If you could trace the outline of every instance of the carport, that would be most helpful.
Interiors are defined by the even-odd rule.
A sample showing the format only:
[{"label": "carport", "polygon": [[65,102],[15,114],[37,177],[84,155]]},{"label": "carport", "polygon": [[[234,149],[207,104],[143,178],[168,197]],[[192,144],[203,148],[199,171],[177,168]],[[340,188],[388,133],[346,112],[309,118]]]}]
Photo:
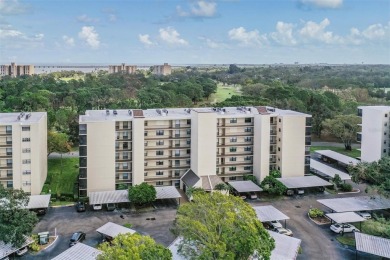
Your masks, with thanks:
[{"label": "carport", "polygon": [[72,260],[76,259],[91,260],[96,260],[98,256],[99,255],[103,252],[90,246],[86,245],[82,243],[77,243],[77,244],[73,246],[66,250],[56,257],[51,260]]},{"label": "carport", "polygon": [[89,204],[92,205],[113,203],[129,203],[128,192],[127,190],[116,190],[114,191],[89,192]]},{"label": "carport", "polygon": [[337,173],[343,181],[352,179],[350,175],[335,168],[331,167],[316,160],[312,159],[310,159],[310,167],[313,172],[318,175],[325,176],[326,176],[326,178],[330,179],[334,178]]},{"label": "carport", "polygon": [[390,239],[383,238],[366,234],[361,233],[359,232],[355,232],[356,252],[356,260],[358,257],[358,252],[362,252],[378,256],[385,258],[390,258]]},{"label": "carport", "polygon": [[[342,224],[347,223],[352,223],[359,222],[360,226],[359,228],[361,231],[361,222],[367,220],[354,212],[342,212],[340,213],[330,213],[326,214],[326,218],[327,217],[331,220],[331,224],[333,224],[333,222]],[[344,233],[344,228],[343,231]]]},{"label": "carport", "polygon": [[358,164],[360,161],[351,157],[335,152],[331,150],[318,150],[314,152],[316,156],[320,159],[325,161],[336,162],[340,165],[346,168],[347,166],[351,164],[354,165]]},{"label": "carport", "polygon": [[277,232],[267,231],[270,235],[275,241],[275,247],[273,251],[272,250],[270,259],[273,260],[281,260],[279,259],[288,260],[295,260],[298,254],[301,242],[301,240],[299,239],[280,234],[276,233]]},{"label": "carport", "polygon": [[245,181],[232,181],[227,183],[239,194],[243,193],[254,192],[258,192],[263,191],[260,187],[251,181],[249,180]]},{"label": "carport", "polygon": [[180,204],[180,198],[182,197],[179,192],[175,186],[162,186],[160,187],[155,187],[156,193],[156,198],[157,200],[170,199],[178,199],[178,203]]},{"label": "carport", "polygon": [[266,205],[268,206],[259,206],[253,207],[259,220],[262,222],[275,221],[280,221],[284,220],[284,225],[286,228],[286,220],[291,218],[286,215],[274,207],[270,205]]},{"label": "carport", "polygon": [[45,214],[47,210],[48,209],[51,197],[51,194],[46,194],[48,195],[33,195],[29,196],[29,200],[28,204],[26,208],[30,210],[38,211],[43,210]]},{"label": "carport", "polygon": [[281,182],[283,184],[289,189],[309,188],[318,187],[330,186],[334,185],[322,179],[317,176],[303,176],[301,177],[293,177],[277,178],[277,180]]},{"label": "carport", "polygon": [[14,253],[18,250],[23,248],[33,243],[34,241],[32,238],[28,237],[26,237],[25,243],[20,247],[19,248],[15,247],[9,243],[6,244],[2,241],[0,241],[0,259],[2,259]]},{"label": "carport", "polygon": [[128,228],[125,227],[111,222],[107,222],[107,223],[100,227],[96,230],[99,234],[101,234],[103,238],[107,238],[107,240],[111,240],[113,239],[120,234],[125,234],[129,233],[132,234],[136,233],[136,231],[132,229]]},{"label": "carport", "polygon": [[318,202],[332,210],[332,212],[343,212],[370,211],[377,210],[386,209],[390,208],[390,200],[376,196],[361,196],[359,197],[348,197],[344,198],[326,199],[317,200]]}]

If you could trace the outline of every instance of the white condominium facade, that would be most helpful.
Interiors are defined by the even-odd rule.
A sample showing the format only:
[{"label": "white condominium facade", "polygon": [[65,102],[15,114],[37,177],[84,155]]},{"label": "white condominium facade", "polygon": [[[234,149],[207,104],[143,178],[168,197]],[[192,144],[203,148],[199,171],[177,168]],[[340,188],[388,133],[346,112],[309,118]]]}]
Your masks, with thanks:
[{"label": "white condominium facade", "polygon": [[189,169],[199,176],[218,175],[222,181],[241,180],[244,175],[254,175],[259,180],[264,179],[272,169],[279,169],[284,177],[303,176],[305,172],[309,171],[310,155],[311,116],[297,112],[266,107],[229,107],[225,108],[191,108],[132,110],[94,110],[80,116],[80,156],[79,195],[83,197],[94,191],[108,191],[117,189],[121,185],[135,185],[145,182],[157,186],[174,186],[182,188],[183,184],[180,179]]},{"label": "white condominium facade", "polygon": [[109,65],[109,73],[119,73],[119,72],[131,74],[136,72],[137,68],[137,66],[135,65],[125,65],[125,63],[120,64],[122,65]]},{"label": "white condominium facade", "polygon": [[7,188],[16,189],[22,189],[26,192],[32,195],[39,195],[41,191],[47,176],[47,114],[44,112],[34,112],[32,113],[0,113],[0,184]]},{"label": "white condominium facade", "polygon": [[357,140],[361,142],[361,160],[365,162],[370,162],[377,161],[383,157],[390,155],[390,110],[390,106],[359,106],[358,109],[358,116],[362,117],[362,125],[361,123],[362,130],[357,136]]},{"label": "white condominium facade", "polygon": [[172,71],[171,67],[172,66],[167,63],[162,64],[164,65],[157,65],[153,66],[153,68],[152,73],[156,75],[170,75]]},{"label": "white condominium facade", "polygon": [[34,73],[34,66],[32,65],[18,65],[14,63],[9,64],[11,65],[0,65],[0,76],[9,76],[13,77],[27,75],[33,75]]}]

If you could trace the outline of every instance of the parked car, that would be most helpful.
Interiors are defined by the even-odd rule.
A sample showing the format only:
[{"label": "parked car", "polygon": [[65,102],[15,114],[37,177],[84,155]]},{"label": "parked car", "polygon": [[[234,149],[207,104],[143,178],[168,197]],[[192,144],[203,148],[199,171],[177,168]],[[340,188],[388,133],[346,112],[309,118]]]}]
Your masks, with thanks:
[{"label": "parked car", "polygon": [[256,192],[250,192],[249,195],[250,199],[257,199],[258,197]]},{"label": "parked car", "polygon": [[302,195],[306,192],[302,189],[297,189],[296,192],[298,195]]},{"label": "parked car", "polygon": [[330,229],[334,232],[339,234],[346,233],[355,232],[355,231],[359,232],[359,229],[358,229],[354,226],[350,224],[340,224],[337,223],[332,225],[331,224]]},{"label": "parked car", "polygon": [[23,256],[24,255],[28,252],[28,248],[26,247],[24,247],[20,249],[15,252],[17,256]]},{"label": "parked car", "polygon": [[372,217],[370,213],[365,211],[360,211],[362,212],[356,212],[357,214],[366,219],[371,219]]},{"label": "parked car", "polygon": [[106,205],[107,211],[112,211],[116,209],[114,208],[116,208],[114,203],[107,203]]},{"label": "parked car", "polygon": [[278,221],[267,221],[269,222],[264,222],[269,225],[274,229],[278,228],[282,228],[283,227],[281,223]]},{"label": "parked car", "polygon": [[101,210],[102,208],[102,204],[94,204],[93,207],[94,210]]},{"label": "parked car", "polygon": [[293,236],[293,232],[289,229],[281,227],[274,229],[274,231],[280,234],[281,234],[289,236]]},{"label": "parked car", "polygon": [[78,203],[77,201],[76,208],[77,212],[84,212],[86,210],[85,205],[85,203],[80,201]]},{"label": "parked car", "polygon": [[38,216],[42,216],[46,214],[46,209],[40,208],[41,209],[37,209],[33,210]]},{"label": "parked car", "polygon": [[77,232],[73,234],[70,240],[70,244],[69,245],[70,247],[73,246],[78,243],[83,241],[86,237],[86,234],[83,232]]}]

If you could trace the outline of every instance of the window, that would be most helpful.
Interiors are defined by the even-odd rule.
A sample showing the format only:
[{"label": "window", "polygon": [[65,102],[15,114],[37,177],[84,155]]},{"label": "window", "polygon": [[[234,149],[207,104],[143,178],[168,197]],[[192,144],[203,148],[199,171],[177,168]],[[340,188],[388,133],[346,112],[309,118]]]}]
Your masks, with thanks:
[{"label": "window", "polygon": [[157,146],[162,145],[164,145],[164,141],[162,140],[158,140],[156,143]]},{"label": "window", "polygon": [[84,124],[80,124],[79,127],[79,134],[86,134],[87,132],[87,126]]},{"label": "window", "polygon": [[186,151],[187,154],[190,154],[191,152],[190,148],[189,150],[188,148]]},{"label": "window", "polygon": [[191,140],[189,139],[187,139],[186,144],[189,145],[191,144]]},{"label": "window", "polygon": [[236,161],[237,158],[235,157],[231,157],[230,156],[229,161]]},{"label": "window", "polygon": [[252,151],[252,147],[244,147],[244,151],[247,152],[248,152]]},{"label": "window", "polygon": [[12,148],[6,148],[6,155],[8,156],[12,155]]},{"label": "window", "polygon": [[386,131],[385,133],[384,131],[384,135],[387,135]]},{"label": "window", "polygon": [[30,126],[22,126],[22,131],[30,131]]},{"label": "window", "polygon": [[383,149],[383,153],[386,153],[386,149]]},{"label": "window", "polygon": [[123,127],[124,129],[128,129],[128,122],[126,121],[127,122],[123,122]]},{"label": "window", "polygon": [[157,136],[161,136],[164,135],[164,130],[157,130],[156,133]]},{"label": "window", "polygon": [[22,138],[22,142],[30,142],[30,138]]},{"label": "window", "polygon": [[245,123],[251,123],[252,122],[252,118],[245,118]]},{"label": "window", "polygon": [[175,120],[175,127],[180,127],[180,120]]},{"label": "window", "polygon": [[187,125],[190,125],[191,124],[191,120],[188,119],[187,121]]},{"label": "window", "polygon": [[122,178],[127,180],[128,178],[129,180],[129,173],[123,173]]},{"label": "window", "polygon": [[79,144],[82,145],[87,145],[87,136],[83,135],[82,135],[80,136],[79,137]]},{"label": "window", "polygon": [[22,164],[31,164],[31,160],[29,159],[24,159],[23,161],[22,159]]},{"label": "window", "polygon": [[245,132],[252,132],[252,128],[248,127],[246,129],[245,127]]},{"label": "window", "polygon": [[237,142],[237,137],[231,137],[230,140],[230,142]]},{"label": "window", "polygon": [[125,160],[129,159],[129,152],[123,152],[123,159]]},{"label": "window", "polygon": [[236,152],[237,151],[237,147],[230,147],[230,152]]},{"label": "window", "polygon": [[190,135],[191,133],[191,129],[187,129],[186,133],[188,134],[186,135]]},{"label": "window", "polygon": [[180,155],[180,150],[175,150],[175,157],[181,156]]},{"label": "window", "polygon": [[123,132],[123,139],[129,139],[129,133],[130,132],[127,131]]},{"label": "window", "polygon": [[278,121],[281,122],[281,118],[279,118]]},{"label": "window", "polygon": [[[13,171],[11,170],[7,170],[7,177],[11,177],[13,175]],[[31,173],[31,172],[30,171],[30,173]]]},{"label": "window", "polygon": [[79,146],[79,152],[80,156],[87,156],[87,146]]},{"label": "window", "polygon": [[79,163],[80,167],[87,167],[87,158],[85,157],[79,157]]},{"label": "window", "polygon": [[175,130],[175,137],[180,137],[180,130]]},{"label": "window", "polygon": [[233,181],[237,179],[236,178],[234,175],[233,177],[229,177],[229,180]]},{"label": "window", "polygon": [[190,159],[187,159],[186,162],[187,165],[190,165]]},{"label": "window", "polygon": [[144,146],[148,146],[148,141],[145,141],[144,144]]},{"label": "window", "polygon": [[252,159],[252,157],[251,156],[248,156],[244,157],[244,160],[247,161],[251,161]]},{"label": "window", "polygon": [[146,130],[144,133],[144,136],[148,136],[148,132]]},{"label": "window", "polygon": [[229,171],[236,171],[236,167],[229,167]]},{"label": "window", "polygon": [[149,174],[146,172],[144,172],[144,176],[147,176]]},{"label": "window", "polygon": [[180,160],[175,160],[175,166],[180,166]]},{"label": "window", "polygon": [[123,169],[129,169],[129,164],[126,162],[125,161],[122,165]]},{"label": "window", "polygon": [[12,159],[7,159],[6,162],[7,167],[8,166],[12,166]]},{"label": "window", "polygon": [[281,151],[280,147],[278,147],[278,151]]},{"label": "window", "polygon": [[158,150],[157,152],[156,150],[156,155],[164,155],[164,151],[162,150]]},{"label": "window", "polygon": [[245,137],[244,141],[245,139],[245,142],[251,142],[252,141],[252,137]]},{"label": "window", "polygon": [[13,188],[13,181],[7,181],[7,188]]},{"label": "window", "polygon": [[144,166],[147,166],[148,164],[149,163],[145,161],[144,164]]},{"label": "window", "polygon": [[278,131],[281,132],[281,128],[279,128]]},{"label": "window", "polygon": [[237,123],[237,118],[231,118],[230,121],[230,123]]},{"label": "window", "polygon": [[176,177],[180,176],[180,170],[175,170],[174,174]]},{"label": "window", "polygon": [[385,114],[385,117],[388,117],[388,114]]},{"label": "window", "polygon": [[11,125],[7,125],[6,128],[6,132],[7,134],[11,134],[12,132],[12,126]]},{"label": "window", "polygon": [[119,163],[116,163],[115,165],[115,169],[118,170],[119,170]]},{"label": "window", "polygon": [[148,152],[146,150],[144,153],[144,156],[147,156],[148,154]]},{"label": "window", "polygon": [[124,142],[123,145],[123,149],[129,149],[129,143],[128,142]]},{"label": "window", "polygon": [[175,140],[175,147],[181,146],[180,145],[180,140]]},{"label": "window", "polygon": [[25,181],[24,183],[23,181],[23,186],[31,186],[31,181]]},{"label": "window", "polygon": [[163,165],[165,163],[162,161],[158,161],[157,160],[156,165]]},{"label": "window", "polygon": [[156,175],[160,176],[164,174],[163,171],[158,171],[157,170]]},{"label": "window", "polygon": [[156,186],[160,186],[164,185],[164,182],[162,181],[157,181],[156,184]]},{"label": "window", "polygon": [[244,170],[248,171],[252,170],[252,167],[250,166],[244,166]]}]

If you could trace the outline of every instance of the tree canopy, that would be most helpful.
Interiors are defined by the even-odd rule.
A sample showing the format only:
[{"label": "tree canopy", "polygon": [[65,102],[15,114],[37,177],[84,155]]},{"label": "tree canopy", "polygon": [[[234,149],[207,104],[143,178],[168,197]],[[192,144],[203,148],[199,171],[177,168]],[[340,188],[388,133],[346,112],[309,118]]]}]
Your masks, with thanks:
[{"label": "tree canopy", "polygon": [[210,193],[194,193],[194,202],[181,205],[178,210],[176,224],[174,231],[183,238],[179,246],[179,253],[192,259],[247,259],[256,252],[261,259],[269,259],[274,246],[274,241],[259,221],[253,208],[239,197],[224,195],[218,192]]},{"label": "tree canopy", "polygon": [[25,241],[27,236],[29,236],[38,220],[36,213],[30,211],[26,208],[29,202],[29,198],[27,194],[22,190],[16,190],[6,189],[0,184],[0,198],[2,198],[0,204],[0,241],[4,241],[6,243],[11,243],[17,247],[22,245]]},{"label": "tree canopy", "polygon": [[146,204],[152,202],[156,200],[156,192],[155,187],[144,182],[138,185],[136,185],[129,187],[128,194],[130,202],[133,203],[140,205],[142,204]]},{"label": "tree canopy", "polygon": [[355,141],[357,136],[357,132],[359,128],[358,124],[362,123],[361,122],[361,118],[357,116],[353,115],[338,115],[331,119],[327,119],[324,123],[325,132],[326,131],[337,138],[344,143],[345,149],[352,150],[351,146],[353,141]]},{"label": "tree canopy", "polygon": [[54,152],[61,153],[66,153],[70,151],[71,151],[71,144],[68,139],[68,137],[65,133],[61,133],[52,131],[48,131],[48,155],[49,155]]},{"label": "tree canopy", "polygon": [[136,234],[121,234],[115,237],[115,238],[111,243],[107,242],[103,243],[98,248],[104,252],[98,256],[98,260],[142,260],[146,259],[151,260],[168,260],[172,259],[172,254],[170,250],[161,245],[156,243],[151,237],[147,236],[143,236],[139,234],[135,233]]}]

